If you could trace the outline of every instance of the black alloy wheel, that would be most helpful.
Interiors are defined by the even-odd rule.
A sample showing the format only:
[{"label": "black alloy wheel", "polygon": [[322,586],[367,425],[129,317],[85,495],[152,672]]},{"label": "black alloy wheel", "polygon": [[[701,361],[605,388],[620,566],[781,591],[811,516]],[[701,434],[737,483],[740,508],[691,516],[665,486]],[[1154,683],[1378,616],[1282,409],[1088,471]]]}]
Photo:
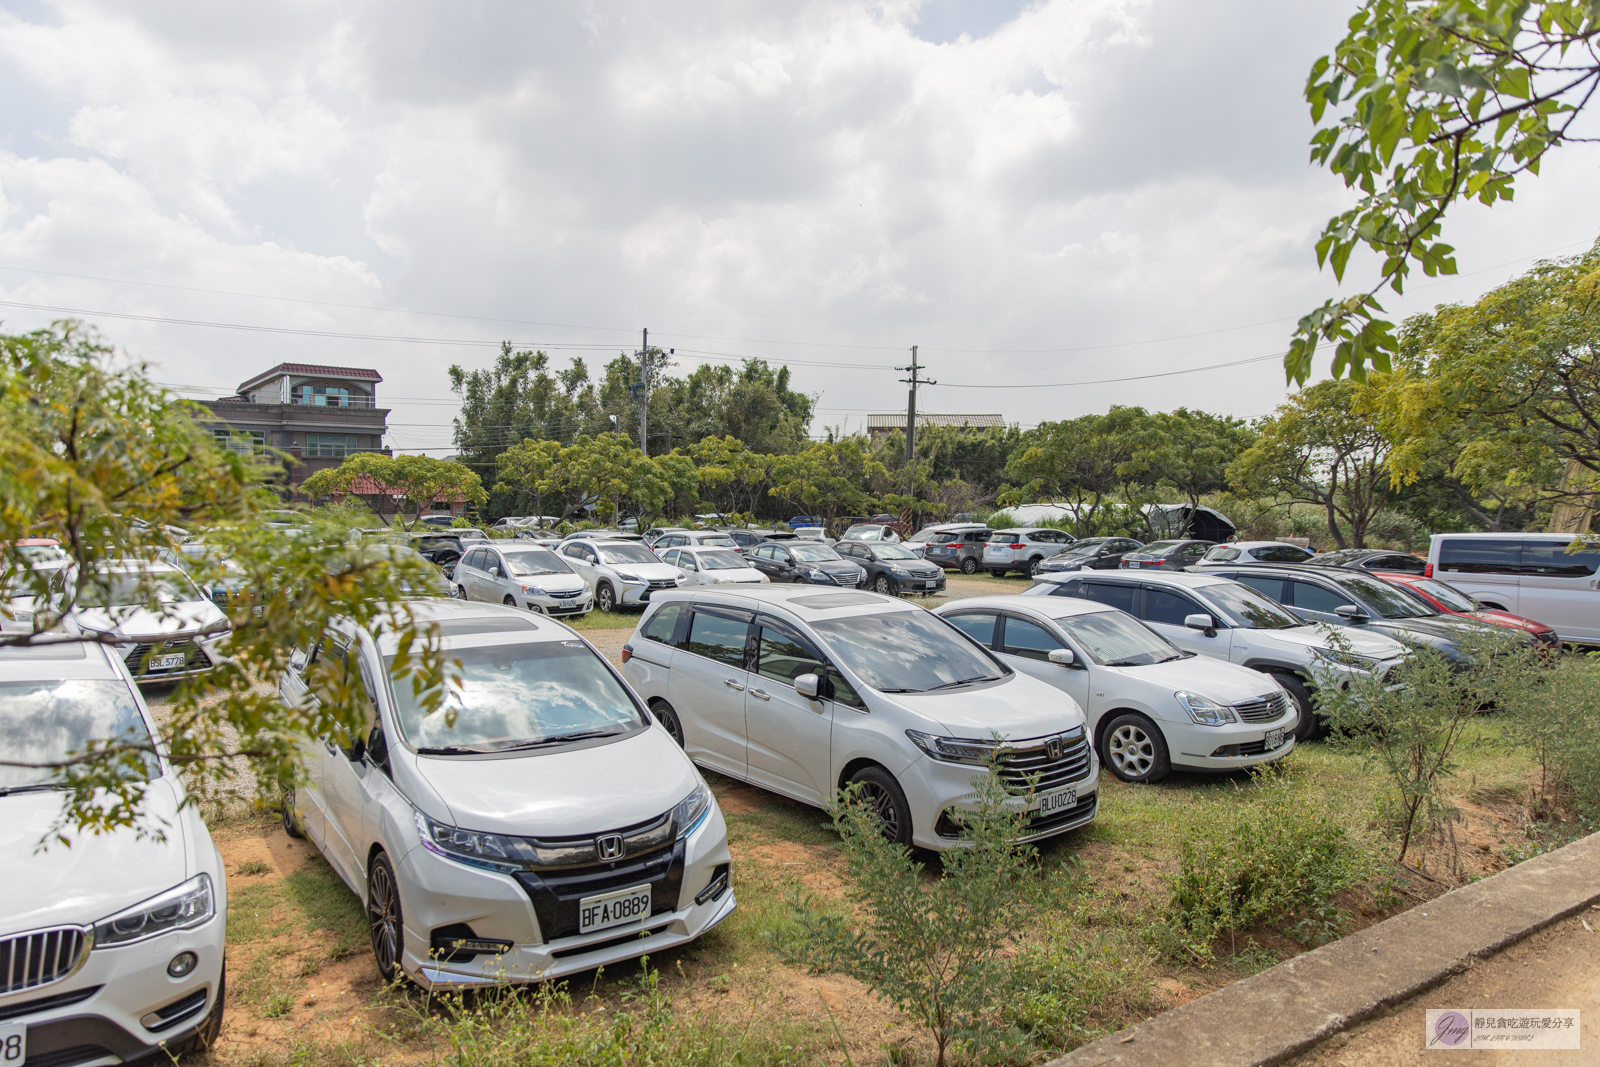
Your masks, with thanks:
[{"label": "black alloy wheel", "polygon": [[508,594],[503,599],[503,604],[507,606],[515,607],[516,603],[515,598]]},{"label": "black alloy wheel", "polygon": [[857,795],[872,811],[886,839],[892,844],[910,845],[912,829],[909,806],[904,793],[892,775],[882,768],[874,765],[862,768],[849,781],[858,787]]},{"label": "black alloy wheel", "polygon": [[874,582],[874,591],[882,595],[894,595],[894,590],[890,581],[886,576],[880,575]]},{"label": "black alloy wheel", "polygon": [[296,795],[294,788],[290,786],[283,789],[281,794],[280,805],[282,824],[287,835],[292,838],[300,838],[304,836],[295,813]]},{"label": "black alloy wheel", "polygon": [[685,738],[681,722],[674,708],[667,701],[659,699],[650,704],[650,710],[657,721],[682,750],[685,746]]},{"label": "black alloy wheel", "polygon": [[979,568],[976,559],[968,557],[962,560],[960,564],[960,571],[965,575],[972,575],[976,573]]},{"label": "black alloy wheel", "polygon": [[604,613],[611,613],[617,608],[614,591],[608,582],[601,582],[596,589],[595,602],[600,611]]},{"label": "black alloy wheel", "polygon": [[374,956],[380,975],[386,983],[393,982],[403,974],[399,962],[403,947],[403,920],[395,875],[387,856],[381,853],[374,857],[369,871],[367,913]]}]

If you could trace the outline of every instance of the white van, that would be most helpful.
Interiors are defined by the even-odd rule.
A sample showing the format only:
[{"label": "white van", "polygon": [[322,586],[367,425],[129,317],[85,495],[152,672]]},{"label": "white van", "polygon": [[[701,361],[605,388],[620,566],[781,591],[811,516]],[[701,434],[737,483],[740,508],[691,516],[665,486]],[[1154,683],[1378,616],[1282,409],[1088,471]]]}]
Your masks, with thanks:
[{"label": "white van", "polygon": [[1444,580],[1479,600],[1486,608],[1499,608],[1552,626],[1565,644],[1600,644],[1600,548],[1570,554],[1566,551],[1574,535],[1554,533],[1454,533],[1432,535],[1425,575]]}]

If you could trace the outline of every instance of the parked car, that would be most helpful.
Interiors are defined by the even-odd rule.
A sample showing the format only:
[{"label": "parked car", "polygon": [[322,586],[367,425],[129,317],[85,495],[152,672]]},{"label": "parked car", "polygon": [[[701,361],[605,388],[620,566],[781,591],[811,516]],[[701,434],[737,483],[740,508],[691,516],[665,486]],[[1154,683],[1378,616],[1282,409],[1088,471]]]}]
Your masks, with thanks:
[{"label": "parked car", "polygon": [[421,517],[418,522],[423,525],[433,527],[446,528],[451,527],[457,517],[450,515],[430,515]]},{"label": "parked car", "polygon": [[825,525],[825,519],[821,516],[796,515],[791,517],[787,524],[791,530],[797,530],[803,528],[821,527]]},{"label": "parked car", "polygon": [[553,550],[563,543],[563,538],[557,535],[553,535],[549,530],[536,528],[523,528],[518,530],[513,539],[520,544],[530,544]]},{"label": "parked car", "polygon": [[798,534],[787,530],[776,531],[768,530],[733,529],[726,531],[726,535],[734,541],[736,549],[745,555],[756,546],[771,541],[794,541],[799,539]]},{"label": "parked car", "polygon": [[1016,808],[1027,812],[1024,841],[1067,833],[1096,817],[1098,771],[1081,711],[1070,696],[1015,671],[927,611],[868,593],[767,584],[738,590],[687,589],[665,594],[647,611],[625,648],[623,672],[690,757],[705,767],[814,806],[826,805],[843,786],[854,784],[877,809],[886,836],[898,843],[933,849],[953,848],[960,836],[961,809],[973,803],[974,780],[994,760]]},{"label": "parked car", "polygon": [[594,606],[594,595],[588,583],[550,549],[514,541],[507,544],[472,546],[456,566],[452,579],[457,599],[508,605],[554,616],[587,614]]},{"label": "parked car", "polygon": [[[1423,574],[1427,562],[1411,554],[1389,550],[1363,549],[1336,549],[1303,561],[1317,566],[1373,572],[1380,571],[1399,573]],[[1296,560],[1283,560],[1275,562],[1303,562]]]},{"label": "parked car", "polygon": [[[242,567],[231,559],[219,555],[221,549],[201,541],[191,541],[174,550],[166,547],[158,548],[154,555],[158,561],[170,564],[188,573],[216,605],[225,611],[249,605],[255,598],[248,576]],[[262,605],[254,605],[254,614],[262,614]]]},{"label": "parked car", "polygon": [[785,542],[772,542],[756,546],[746,556],[748,563],[772,582],[793,582],[854,587],[865,583],[867,576],[865,569],[858,561],[844,559],[834,548],[807,540],[797,540]]},{"label": "parked car", "polygon": [[1535,618],[1553,627],[1565,644],[1600,645],[1600,548],[1591,536],[1584,551],[1567,552],[1576,535],[1533,533],[1486,533],[1478,534],[1435,534],[1431,538],[1425,576],[1443,578],[1485,606]]},{"label": "parked car", "polygon": [[994,577],[1003,577],[1013,569],[1031,577],[1044,559],[1056,556],[1075,541],[1072,536],[1060,530],[1038,527],[1022,527],[990,532],[984,548],[983,565]]},{"label": "parked car", "polygon": [[669,548],[660,552],[663,562],[678,569],[684,576],[683,585],[760,584],[769,581],[768,577],[749,560],[731,548],[690,546]]},{"label": "parked car", "polygon": [[398,590],[403,599],[445,599],[454,595],[453,587],[437,568],[416,566],[430,562],[404,542],[349,546],[338,552],[330,554],[328,560],[330,571],[346,566],[373,567],[384,569],[394,565],[412,564],[411,574],[402,573],[397,580]]},{"label": "parked car", "polygon": [[33,632],[36,628],[36,614],[47,605],[51,578],[71,564],[71,559],[54,538],[28,538],[15,541],[5,547],[4,556],[11,557],[0,564],[0,633]]},{"label": "parked car", "polygon": [[936,564],[921,560],[902,545],[885,542],[847,541],[840,541],[835,550],[847,561],[858,565],[865,574],[864,584],[880,594],[896,596],[906,594],[930,595],[946,589],[945,571]]},{"label": "parked car", "polygon": [[1316,555],[1307,549],[1286,542],[1270,541],[1245,541],[1213,545],[1193,566],[1202,569],[1217,565],[1239,563],[1303,563],[1316,561]]},{"label": "parked car", "polygon": [[1295,701],[1299,715],[1295,739],[1305,742],[1318,732],[1324,721],[1315,715],[1312,695],[1321,686],[1342,684],[1356,673],[1386,676],[1408,655],[1405,645],[1379,633],[1351,628],[1340,635],[1347,648],[1335,647],[1323,627],[1306,622],[1249,586],[1209,573],[1142,572],[1116,571],[1040,576],[1022,595],[1072,597],[1095,601],[1127,612],[1181,649],[1272,674]]},{"label": "parked car", "polygon": [[314,646],[296,651],[280,681],[281,698],[295,706],[334,686],[354,686],[366,710],[363,731],[305,746],[305,778],[283,803],[286,829],[308,836],[365,907],[377,968],[387,982],[403,975],[433,990],[558,978],[693,941],[735,909],[724,821],[711,792],[687,758],[602,655],[564,624],[498,605],[438,601],[413,607],[420,621],[437,623],[463,679],[446,708],[426,715],[409,683],[384,684],[397,649],[397,636],[335,623]]},{"label": "parked car", "polygon": [[[83,630],[107,636],[132,676],[142,684],[170,681],[211,671],[225,656],[220,646],[231,630],[228,616],[201,591],[183,570],[169,564],[142,560],[115,560],[96,565],[95,572],[80,584],[76,564],[58,573],[55,594],[58,608]],[[77,603],[66,604],[66,589],[77,589]]]},{"label": "parked car", "polygon": [[454,567],[465,552],[464,540],[457,535],[458,530],[421,533],[413,533],[409,535],[411,547],[424,557],[441,568],[447,578],[452,575]]},{"label": "parked car", "polygon": [[942,567],[957,569],[968,575],[975,574],[982,565],[983,553],[991,531],[987,526],[974,524],[962,526],[958,529],[932,534],[922,554],[924,558]]},{"label": "parked car", "polygon": [[144,781],[143,813],[135,823],[100,834],[66,830],[67,844],[47,832],[61,812],[64,786],[51,768],[0,767],[0,820],[7,829],[0,850],[0,1036],[0,1064],[158,1061],[172,1055],[198,1054],[218,1039],[225,1009],[226,883],[224,865],[195,804],[188,804],[182,778],[163,752],[153,718],[117,654],[101,645],[86,643],[0,650],[0,748],[9,759],[36,762],[67,759],[110,737],[154,746],[157,752],[120,765],[121,773]]},{"label": "parked car", "polygon": [[1400,586],[1443,614],[1456,615],[1487,624],[1525,632],[1533,637],[1539,645],[1552,650],[1561,648],[1561,639],[1553,628],[1541,622],[1501,610],[1485,608],[1473,598],[1448,583],[1436,578],[1426,578],[1416,574],[1379,573],[1375,576]]},{"label": "parked car", "polygon": [[1210,541],[1187,539],[1152,542],[1135,551],[1124,553],[1119,565],[1120,569],[1149,570],[1182,570],[1200,561],[1215,543]]},{"label": "parked car", "polygon": [[1281,758],[1292,750],[1299,711],[1291,697],[1272,677],[1236,664],[1183,651],[1124,611],[1085,599],[1013,596],[968,598],[940,607],[938,613],[1015,669],[1068,693],[1083,711],[1102,764],[1123,782],[1155,782],[1166,778],[1172,768],[1209,771],[1231,770]]},{"label": "parked car", "polygon": [[[986,525],[974,523],[951,523],[926,526],[902,542],[907,548],[921,558],[927,558],[927,548],[941,535],[969,531],[980,531],[986,535],[989,531]],[[949,543],[948,539],[940,539],[940,543]]]},{"label": "parked car", "polygon": [[1127,553],[1142,550],[1143,543],[1130,538],[1114,537],[1096,537],[1077,540],[1063,551],[1046,559],[1035,568],[1035,573],[1056,573],[1072,571],[1117,569]]},{"label": "parked car", "polygon": [[684,528],[673,526],[666,527],[653,527],[646,530],[643,535],[644,543],[654,548],[661,538],[669,534],[681,534],[691,532]]},{"label": "parked car", "polygon": [[829,532],[825,526],[818,526],[800,527],[794,531],[798,539],[816,541],[830,545],[836,544],[838,539]]},{"label": "parked car", "polygon": [[887,523],[875,522],[851,525],[847,528],[840,539],[845,540],[898,542],[902,539],[895,526]]},{"label": "parked car", "polygon": [[701,547],[716,547],[738,549],[738,544],[727,532],[718,530],[707,531],[685,531],[666,534],[651,547],[659,553],[665,549],[688,546]]},{"label": "parked car", "polygon": [[577,531],[567,534],[562,541],[568,541],[581,539],[590,540],[601,540],[642,542],[644,537],[636,532],[624,529],[604,529],[597,528]]},{"label": "parked car", "polygon": [[1380,633],[1406,644],[1432,647],[1457,663],[1466,664],[1471,656],[1464,643],[1495,630],[1478,621],[1440,613],[1423,600],[1375,576],[1361,572],[1305,565],[1253,565],[1232,570],[1219,566],[1205,571],[1238,581],[1285,606],[1307,621]]},{"label": "parked car", "polygon": [[666,589],[676,588],[683,580],[678,570],[664,563],[646,546],[635,540],[603,540],[580,538],[565,541],[557,552],[562,560],[587,583],[593,594],[595,606],[607,613],[622,607],[640,607],[649,602],[652,595]]}]

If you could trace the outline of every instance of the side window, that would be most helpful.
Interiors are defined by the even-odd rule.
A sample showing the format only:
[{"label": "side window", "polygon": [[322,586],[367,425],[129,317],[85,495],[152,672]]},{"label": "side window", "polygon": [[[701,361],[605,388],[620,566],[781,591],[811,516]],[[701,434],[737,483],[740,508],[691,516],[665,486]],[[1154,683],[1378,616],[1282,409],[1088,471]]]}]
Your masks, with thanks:
[{"label": "side window", "polygon": [[789,633],[763,625],[759,634],[757,673],[764,677],[792,685],[796,677],[809,673],[824,674],[825,662]]},{"label": "side window", "polygon": [[1137,587],[1132,584],[1088,582],[1079,584],[1080,591],[1076,595],[1082,598],[1105,604],[1133,614]]},{"label": "side window", "polygon": [[1063,647],[1063,643],[1039,624],[1012,616],[1006,616],[1004,622],[1002,650],[1009,654],[1037,660],[1047,660],[1049,651]]},{"label": "side window", "polygon": [[481,550],[483,558],[483,569],[492,574],[497,574],[502,577],[508,573],[501,556],[496,552],[489,550]]},{"label": "side window", "polygon": [[947,621],[987,648],[993,648],[997,617],[994,613],[980,612],[973,612],[946,616]]},{"label": "side window", "polygon": [[687,639],[680,648],[732,667],[744,669],[749,622],[697,611],[693,614]]},{"label": "side window", "polygon": [[1333,614],[1338,607],[1352,603],[1351,598],[1345,594],[1333,591],[1302,581],[1291,581],[1287,583],[1292,593],[1292,605],[1300,609]]},{"label": "side window", "polygon": [[1585,578],[1594,575],[1600,563],[1600,552],[1586,551],[1570,554],[1566,552],[1567,543],[1563,542],[1530,540],[1523,545],[1521,556],[1521,571],[1525,574],[1548,577]]},{"label": "side window", "polygon": [[685,551],[675,551],[674,554],[676,558],[678,566],[690,571],[700,571],[696,557],[691,552]]},{"label": "side window", "polygon": [[[1403,573],[1423,574],[1425,565],[1423,561],[1414,556],[1403,554],[1395,554],[1376,558],[1371,565],[1371,569]],[[1528,546],[1524,548],[1523,561],[1525,568],[1529,558]]]},{"label": "side window", "polygon": [[787,563],[791,562],[791,554],[787,549],[774,545],[771,549],[771,557],[775,562],[782,563]]},{"label": "side window", "polygon": [[[1238,559],[1240,555],[1239,549],[1223,546],[1215,546],[1206,553],[1205,559],[1212,561],[1219,561],[1226,562]],[[1275,558],[1271,553],[1275,550],[1266,549],[1256,553],[1256,558],[1264,560]]]},{"label": "side window", "polygon": [[1198,613],[1211,614],[1186,596],[1164,589],[1145,587],[1145,619],[1149,622],[1181,627],[1185,625],[1185,619],[1188,615]]},{"label": "side window", "polygon": [[1192,559],[1198,559],[1204,556],[1210,546],[1199,543],[1190,543],[1182,548],[1182,554],[1186,557]]},{"label": "side window", "polygon": [[1284,595],[1283,580],[1279,578],[1250,575],[1230,574],[1226,576],[1257,591],[1272,600],[1281,604],[1288,603]]},{"label": "side window", "polygon": [[[660,553],[662,561],[669,565],[679,566],[680,552],[674,548]],[[662,546],[658,543],[657,548],[659,552]]]},{"label": "side window", "polygon": [[1085,584],[1081,581],[1070,581],[1056,584],[1050,595],[1079,598],[1085,598]]},{"label": "side window", "polygon": [[364,662],[355,680],[358,687],[358,699],[365,721],[365,754],[371,763],[385,773],[389,774],[389,760],[386,737],[374,695],[377,688]]},{"label": "side window", "polygon": [[1519,541],[1508,539],[1486,539],[1448,538],[1441,544],[1439,569],[1464,573],[1484,573],[1517,574],[1520,569],[1522,546]]},{"label": "side window", "polygon": [[680,603],[670,603],[661,607],[641,629],[641,634],[645,639],[671,645],[674,637],[679,619],[684,609],[684,605]]},{"label": "side window", "polygon": [[865,707],[864,703],[849,681],[839,672],[837,668],[830,664],[826,668],[826,675],[833,700],[851,707],[860,708]]}]

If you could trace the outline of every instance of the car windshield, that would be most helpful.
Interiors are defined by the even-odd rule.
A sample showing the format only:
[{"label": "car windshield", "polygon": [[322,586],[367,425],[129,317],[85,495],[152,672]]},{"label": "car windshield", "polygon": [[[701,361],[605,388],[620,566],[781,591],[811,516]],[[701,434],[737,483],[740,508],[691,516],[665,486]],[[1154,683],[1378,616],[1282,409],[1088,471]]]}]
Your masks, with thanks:
[{"label": "car windshield", "polygon": [[1138,554],[1161,555],[1187,542],[1174,540],[1175,541],[1161,541],[1150,543],[1137,550]]},{"label": "car windshield", "polygon": [[1123,611],[1113,610],[1079,615],[1057,620],[1058,624],[1100,665],[1141,666],[1182,658],[1183,652]]},{"label": "car windshield", "polygon": [[882,535],[881,529],[874,527],[867,528],[853,528],[845,533],[845,538],[855,540],[878,540]]},{"label": "car windshield", "polygon": [[1414,587],[1427,594],[1450,610],[1457,612],[1473,612],[1481,610],[1481,606],[1469,595],[1444,582],[1432,579],[1427,579],[1414,583]]},{"label": "car windshield", "polygon": [[[126,683],[113,680],[53,680],[0,683],[0,749],[10,761],[30,763],[61,761],[112,739],[145,746],[152,743],[150,734]],[[14,790],[49,788],[60,779],[60,771],[50,768],[0,766],[0,794]],[[160,772],[155,756],[144,753],[116,763],[117,773],[133,780],[148,781]]]},{"label": "car windshield", "polygon": [[1271,599],[1249,587],[1238,583],[1209,585],[1197,591],[1228,619],[1232,625],[1245,628],[1264,629],[1285,629],[1305,625],[1302,621]]},{"label": "car windshield", "polygon": [[647,547],[641,544],[630,543],[626,544],[610,544],[595,547],[602,561],[607,564],[643,564],[660,562],[659,558]]},{"label": "car windshield", "polygon": [[1314,561],[1318,566],[1340,567],[1348,562],[1366,557],[1370,553],[1363,549],[1341,549],[1323,553],[1315,557]]},{"label": "car windshield", "polygon": [[795,558],[803,562],[813,562],[836,561],[841,559],[837,552],[825,545],[817,544],[790,544],[786,547],[793,554]]},{"label": "car windshield", "polygon": [[731,537],[724,535],[717,536],[707,536],[699,538],[696,543],[703,546],[715,547],[736,548],[737,544]]},{"label": "car windshield", "polygon": [[1418,618],[1438,614],[1434,608],[1413,594],[1377,579],[1360,574],[1339,575],[1336,581],[1340,587],[1354,594],[1363,601],[1364,605],[1386,619]]},{"label": "car windshield", "polygon": [[750,567],[750,563],[735,551],[724,549],[711,549],[697,552],[694,556],[702,570],[722,570],[745,569]]},{"label": "car windshield", "polygon": [[866,684],[884,693],[913,693],[1008,675],[1009,670],[985,655],[953,627],[922,610],[880,613],[824,620],[812,626],[828,645],[835,655]]},{"label": "car windshield", "polygon": [[914,560],[920,558],[913,552],[899,545],[886,542],[875,547],[874,552],[877,558],[881,560]]},{"label": "car windshield", "polygon": [[1071,557],[1081,558],[1095,555],[1107,541],[1103,539],[1097,539],[1077,542],[1067,549],[1053,557],[1054,560],[1060,560]]},{"label": "car windshield", "polygon": [[93,584],[85,589],[85,602],[98,595],[104,596],[104,602],[99,606],[141,606],[153,599],[163,603],[199,601],[205,599],[191,579],[178,571],[153,571],[144,573],[117,573],[101,576],[100,581],[106,584],[97,588]]},{"label": "car windshield", "polygon": [[27,545],[15,547],[14,551],[30,564],[34,564],[63,561],[69,558],[67,553],[57,545]]},{"label": "car windshield", "polygon": [[519,549],[502,549],[501,553],[512,576],[523,576],[571,573],[569,568],[552,552],[541,548],[521,548]]},{"label": "car windshield", "polygon": [[429,749],[489,752],[557,743],[562,740],[627,733],[645,726],[642,716],[622,685],[598,656],[580,641],[570,640],[447,649],[446,656],[456,662],[462,680],[442,708],[425,716],[411,685],[403,680],[392,686],[399,727],[406,740],[424,753]]}]

